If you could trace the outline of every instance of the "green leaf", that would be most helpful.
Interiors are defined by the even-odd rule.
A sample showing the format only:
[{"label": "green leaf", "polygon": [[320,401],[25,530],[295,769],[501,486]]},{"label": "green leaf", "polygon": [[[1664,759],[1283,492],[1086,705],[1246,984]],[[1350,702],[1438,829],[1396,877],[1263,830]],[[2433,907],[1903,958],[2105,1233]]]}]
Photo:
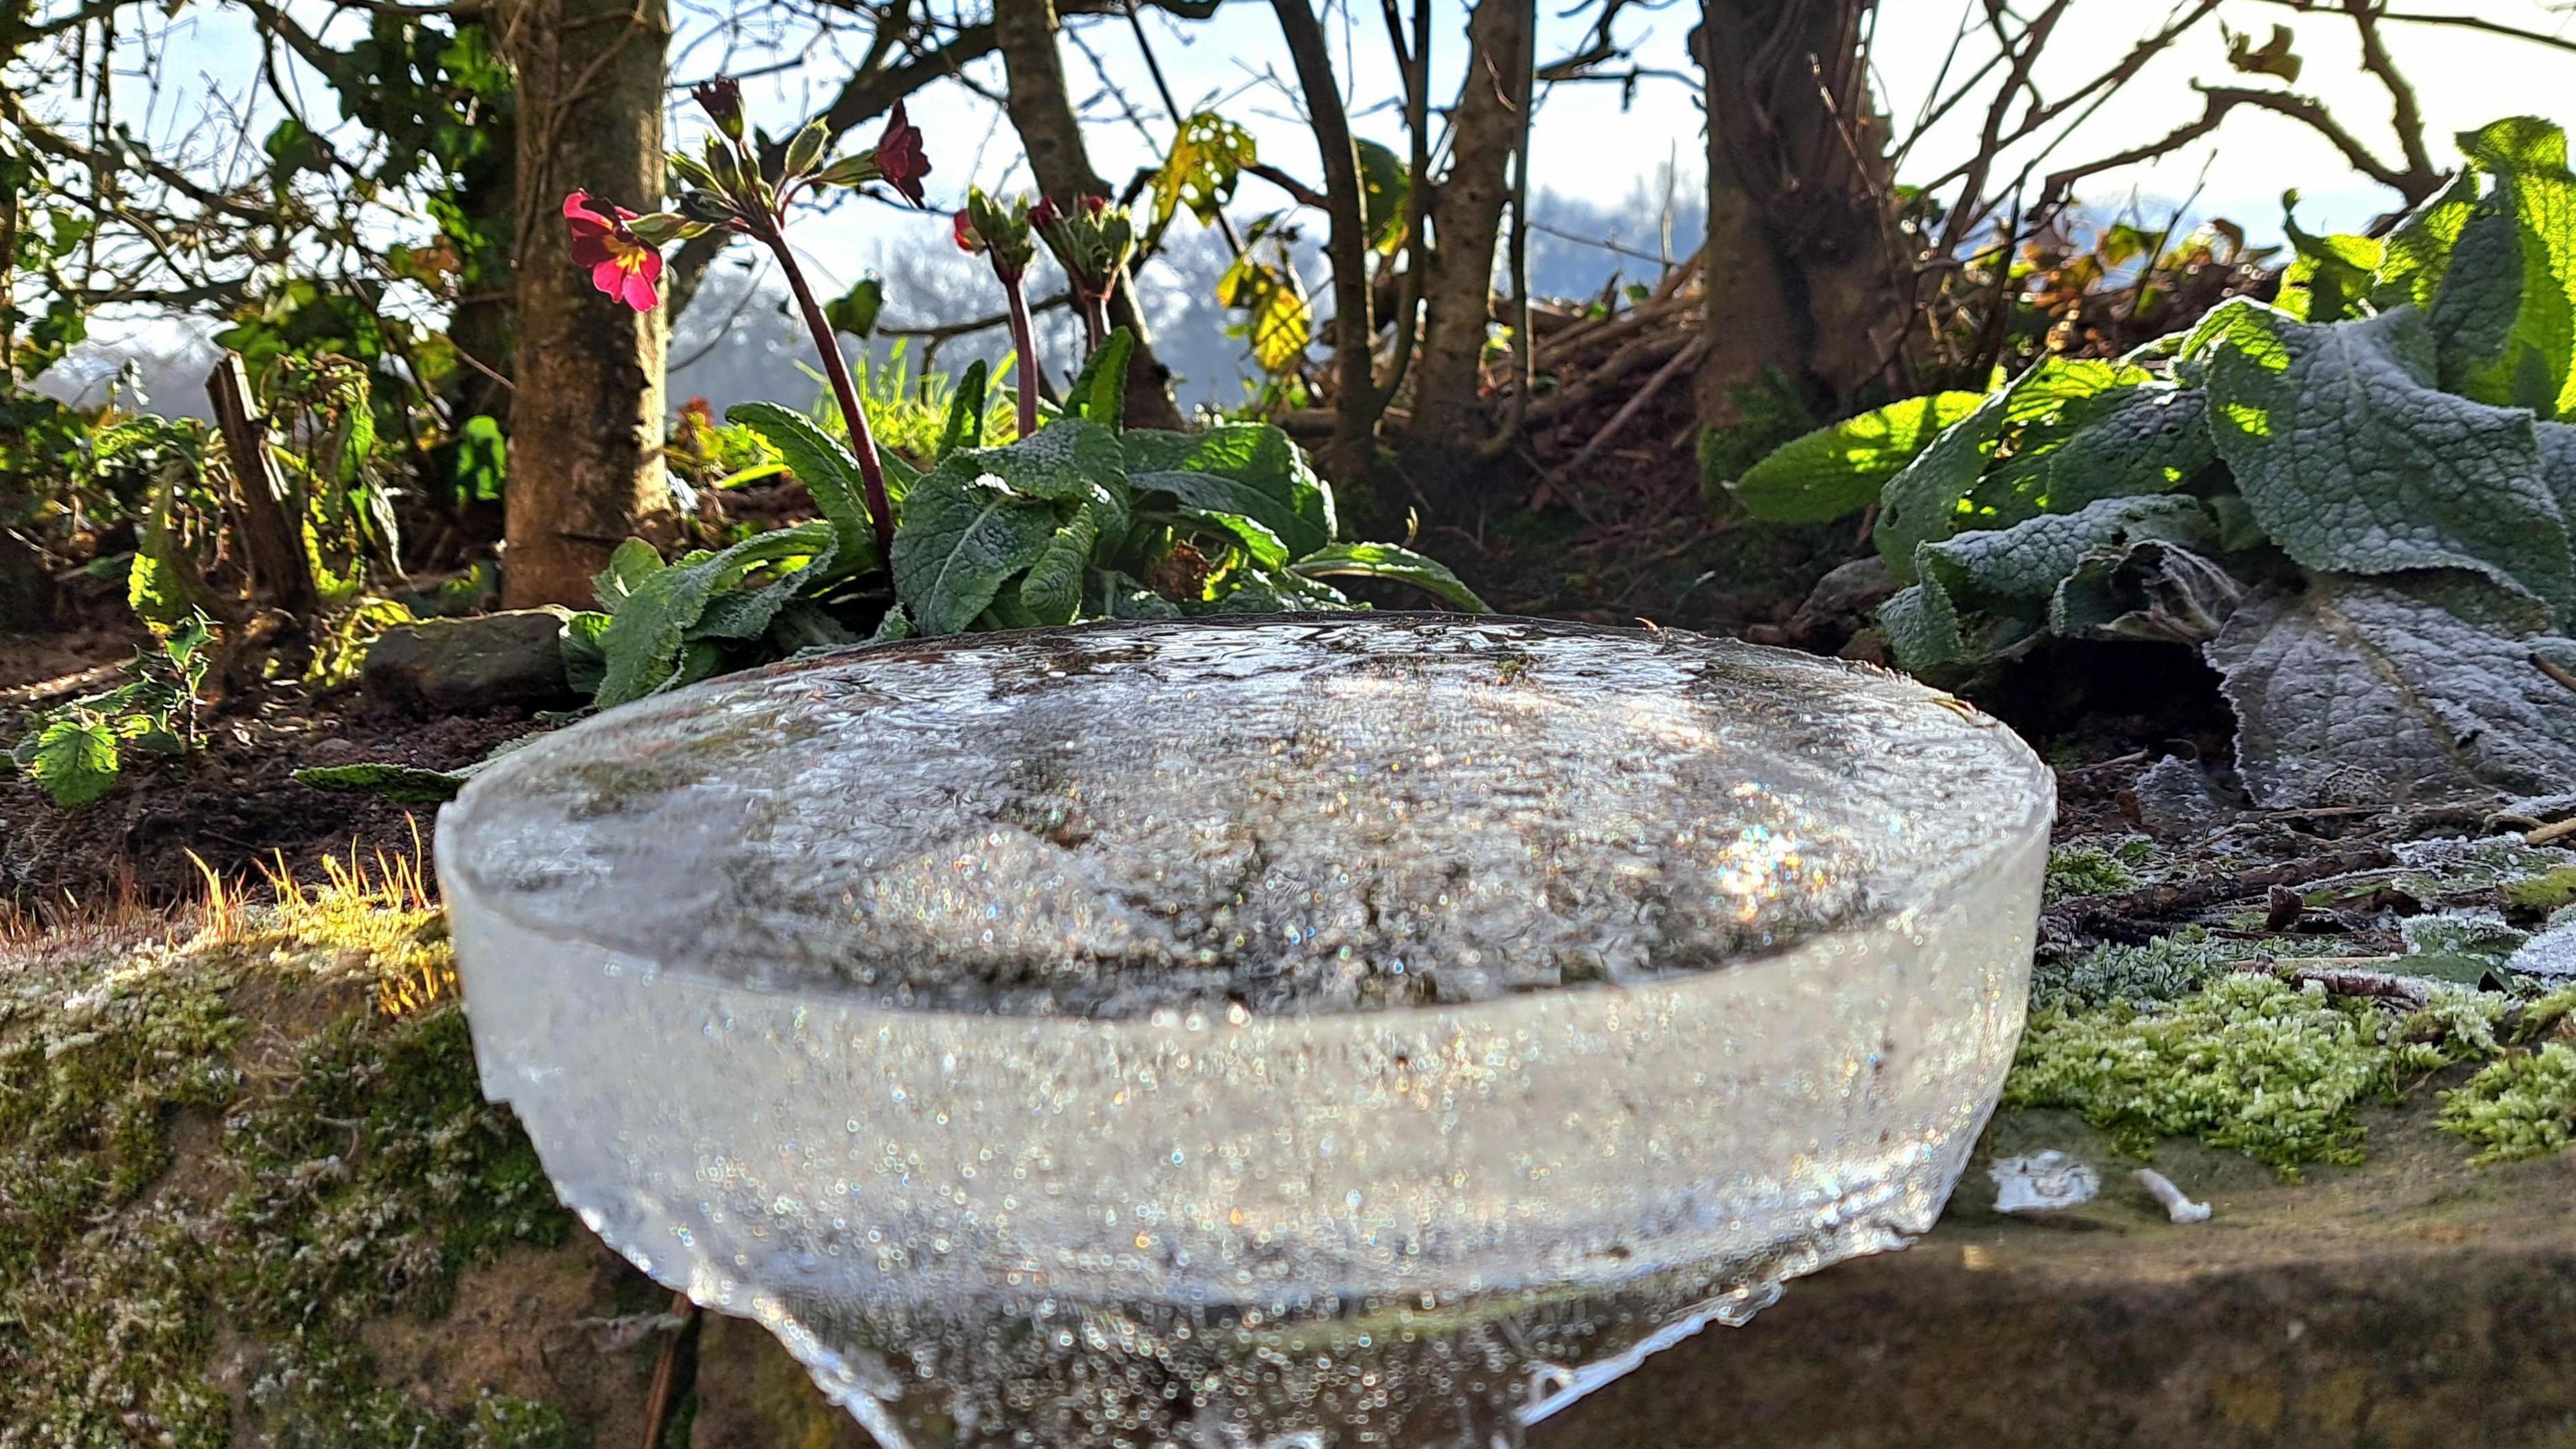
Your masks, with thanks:
[{"label": "green leaf", "polygon": [[881,279],[871,276],[862,278],[841,296],[824,304],[825,319],[834,331],[865,339],[871,336],[882,308],[884,297],[884,286]]},{"label": "green leaf", "polygon": [[2479,182],[2475,171],[2464,168],[2445,189],[2412,212],[2386,240],[2380,265],[2371,286],[2371,301],[2381,311],[2408,304],[2429,310],[2433,305],[2455,249],[2479,198]]},{"label": "green leaf", "polygon": [[1290,566],[1294,573],[1310,578],[1349,576],[1380,578],[1411,584],[1462,610],[1489,614],[1492,609],[1445,565],[1411,550],[1394,544],[1364,542],[1329,546],[1306,555]]},{"label": "green leaf", "polygon": [[1265,568],[1276,568],[1289,562],[1290,554],[1285,544],[1274,531],[1253,519],[1237,514],[1186,507],[1180,510],[1183,516],[1213,525],[1231,535],[1256,565]]},{"label": "green leaf", "polygon": [[[2293,216],[2285,215],[2284,226],[2296,254],[2284,275],[2277,305],[2286,314],[2313,322],[2325,322],[2366,315],[2368,298],[2383,260],[2383,243],[2372,237],[2344,234],[2317,237],[2299,228]],[[2285,213],[2295,206],[2296,192],[2283,196]]]},{"label": "green leaf", "polygon": [[694,553],[640,581],[597,636],[606,667],[594,700],[604,708],[641,698],[711,672],[721,653],[696,630],[721,592],[733,590],[756,570],[778,569],[784,577],[765,587],[763,625],[791,595],[796,580],[813,571],[829,567],[837,541],[831,527],[816,522],[758,535],[716,553]]},{"label": "green leaf", "polygon": [[1967,533],[1918,549],[1917,572],[1926,584],[1943,588],[1962,611],[2011,613],[2033,619],[2044,618],[2049,598],[2089,552],[2147,538],[2204,544],[2215,532],[2197,500],[2185,497],[2108,498],[2071,513],[2042,515],[2006,529]]},{"label": "green leaf", "polygon": [[985,611],[1006,581],[1036,563],[1057,531],[1056,510],[997,481],[991,473],[956,470],[944,463],[913,489],[894,551],[893,572],[896,590],[913,624],[923,636],[963,632]]},{"label": "green leaf", "polygon": [[1028,438],[997,448],[963,449],[941,461],[930,478],[970,479],[990,476],[1024,497],[1057,501],[1083,501],[1103,491],[1119,497],[1128,489],[1127,460],[1117,432],[1088,418],[1064,417],[1044,426]]},{"label": "green leaf", "polygon": [[581,694],[595,696],[606,674],[606,655],[600,641],[613,615],[605,612],[585,611],[573,614],[565,623],[561,641],[568,685]]},{"label": "green leaf", "polygon": [[727,421],[751,428],[776,449],[799,480],[805,484],[836,537],[835,557],[845,572],[859,572],[878,563],[874,529],[868,513],[858,461],[848,449],[805,414],[772,402],[753,402],[734,405],[726,411]]},{"label": "green leaf", "polygon": [[2248,297],[2229,298],[2210,310],[2183,338],[2175,354],[2174,373],[2176,380],[2194,387],[2205,382],[2209,357],[2239,335],[2269,336],[2270,321],[2275,309]]},{"label": "green leaf", "polygon": [[1957,391],[1907,399],[1814,431],[1779,447],[1725,486],[1754,518],[1781,523],[1825,523],[1852,514],[1879,500],[1883,487],[1941,433],[1972,414],[1983,400],[1980,394]]},{"label": "green leaf", "polygon": [[1116,433],[1122,426],[1127,371],[1136,340],[1132,332],[1123,326],[1113,329],[1109,337],[1089,355],[1067,394],[1070,413]]},{"label": "green leaf", "polygon": [[1220,305],[1248,313],[1244,322],[1227,327],[1228,334],[1248,339],[1256,361],[1269,375],[1280,376],[1298,369],[1312,340],[1313,324],[1312,309],[1293,276],[1283,268],[1259,260],[1248,248],[1219,279],[1215,296]]},{"label": "green leaf", "polygon": [[1233,195],[1242,169],[1258,163],[1258,148],[1252,134],[1238,124],[1212,112],[1201,111],[1184,118],[1176,133],[1173,145],[1153,183],[1152,231],[1159,236],[1180,207],[1186,207],[1204,223],[1212,224]]},{"label": "green leaf", "polygon": [[988,363],[979,359],[970,364],[956,385],[934,461],[941,461],[963,448],[977,448],[983,445],[985,402],[989,376]]},{"label": "green leaf", "polygon": [[1362,196],[1364,230],[1373,249],[1390,256],[1404,243],[1406,211],[1411,181],[1407,164],[1391,149],[1374,141],[1359,139],[1354,142]]},{"label": "green leaf", "polygon": [[613,615],[651,577],[663,571],[665,565],[657,549],[641,538],[628,538],[615,549],[606,569],[594,579],[594,594],[602,609]]},{"label": "green leaf", "polygon": [[1234,424],[1194,433],[1134,429],[1121,437],[1131,485],[1137,492],[1160,491],[1189,506],[1251,518],[1276,533],[1296,557],[1329,545],[1337,528],[1332,491],[1313,471],[1302,452],[1283,430],[1268,424]]},{"label": "green leaf", "polygon": [[2302,324],[2276,312],[2223,346],[2210,368],[2211,424],[2215,443],[2267,537],[2299,563],[2324,573],[2381,574],[2427,568],[2468,568],[2545,601],[2563,617],[2576,610],[2576,563],[2556,500],[2541,480],[2538,443],[2529,415],[2482,405],[2432,387],[2433,341],[2420,313],[2405,307],[2378,317],[2323,325]]},{"label": "green leaf", "polygon": [[1902,666],[1916,672],[1934,672],[1981,662],[2037,632],[2049,617],[2051,602],[2063,583],[2092,552],[2148,539],[2203,544],[2215,531],[2197,501],[2186,497],[2106,498],[2074,513],[2041,515],[2005,529],[1976,531],[1918,546],[1914,564],[1920,582],[1882,605],[1881,623]]},{"label": "green leaf", "polygon": [[[2494,178],[2493,188],[2466,226],[2435,307],[2435,320],[2446,341],[2445,380],[2470,397],[2497,405],[2526,406],[2552,419],[2576,414],[2576,174],[2569,170],[2566,134],[2553,123],[2527,117],[2500,121],[2459,138],[2462,149],[2477,168]],[[2494,323],[2510,292],[2511,313],[2499,332]],[[2462,324],[2455,333],[2440,327],[2445,321]]]},{"label": "green leaf", "polygon": [[2238,770],[2258,804],[2277,808],[2429,801],[2451,795],[2561,791],[2576,774],[2576,696],[2533,664],[2534,656],[2576,664],[2576,641],[2551,634],[2545,610],[2472,574],[2449,569],[2369,581],[2320,575],[2303,594],[2246,604],[2206,651],[2238,716]]},{"label": "green leaf", "polygon": [[26,770],[59,806],[73,809],[96,801],[114,785],[120,769],[117,739],[104,723],[66,718],[53,721],[38,733]]},{"label": "green leaf", "polygon": [[1973,644],[1966,635],[1961,618],[1946,592],[1935,586],[1917,585],[1900,591],[1880,605],[1877,615],[1879,629],[1899,665],[1917,674],[1938,675],[1962,661],[1987,657],[2032,632],[2030,624],[2009,618],[1991,622]]},{"label": "green leaf", "polygon": [[2092,360],[2045,359],[1986,398],[1976,409],[1943,432],[1887,482],[1872,533],[1882,555],[1901,578],[1910,578],[1916,546],[1977,527],[1992,527],[2017,521],[1971,501],[2006,432],[2044,423],[2063,412],[2067,404],[2146,378],[2146,372],[2133,366]]},{"label": "green leaf", "polygon": [[2208,399],[2204,391],[2165,384],[2142,384],[2101,395],[2101,406],[2061,444],[2045,454],[2036,479],[2038,502],[2050,512],[2073,512],[2105,499],[2163,493],[2182,486],[2217,461],[2207,425]]},{"label": "green leaf", "polygon": [[1093,573],[1092,584],[1095,597],[1094,611],[1103,618],[1120,619],[1166,620],[1182,617],[1182,612],[1178,606],[1155,594],[1127,574],[1104,570]]},{"label": "green leaf", "polygon": [[292,778],[302,784],[330,792],[370,794],[401,804],[439,804],[453,799],[470,778],[466,773],[424,769],[389,763],[362,763],[349,765],[301,768],[293,772]]},{"label": "green leaf", "polygon": [[2473,375],[2502,359],[2521,304],[2523,282],[2521,249],[2514,220],[2503,198],[2490,195],[2471,211],[2427,316],[2438,348],[2438,376],[2445,389],[2465,394],[2476,386]]},{"label": "green leaf", "polygon": [[2541,479],[2557,502],[2562,520],[2576,520],[2576,425],[2551,422],[2538,422],[2533,425],[2541,463]]},{"label": "green leaf", "polygon": [[1019,602],[1032,618],[1042,624],[1068,624],[1079,616],[1083,583],[1102,534],[1104,510],[1086,503],[1053,533],[1019,584]]},{"label": "green leaf", "polygon": [[128,604],[136,615],[145,621],[167,623],[186,617],[193,607],[180,576],[165,558],[148,547],[138,547],[129,565]]}]

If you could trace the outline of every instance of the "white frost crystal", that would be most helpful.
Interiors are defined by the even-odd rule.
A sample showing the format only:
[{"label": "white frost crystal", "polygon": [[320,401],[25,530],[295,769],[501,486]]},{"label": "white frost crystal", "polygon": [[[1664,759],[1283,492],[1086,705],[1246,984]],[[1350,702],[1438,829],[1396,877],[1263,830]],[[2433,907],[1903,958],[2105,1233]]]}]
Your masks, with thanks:
[{"label": "white frost crystal", "polygon": [[718,681],[612,712],[496,761],[441,818],[438,850],[485,1090],[515,1106],[565,1200],[636,1264],[712,1307],[760,1318],[885,1443],[1442,1444],[1503,1438],[1699,1322],[1741,1320],[1786,1278],[1928,1229],[1997,1095],[2019,1032],[2053,789],[2046,769],[2004,729],[1910,682],[1848,665],[1686,636],[1453,617],[1363,616],[1109,626],[880,645]]}]

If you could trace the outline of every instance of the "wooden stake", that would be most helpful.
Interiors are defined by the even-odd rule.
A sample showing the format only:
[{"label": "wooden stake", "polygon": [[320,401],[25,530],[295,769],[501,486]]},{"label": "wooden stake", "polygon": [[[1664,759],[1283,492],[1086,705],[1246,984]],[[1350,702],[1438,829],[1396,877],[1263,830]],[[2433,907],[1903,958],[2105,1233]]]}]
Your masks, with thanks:
[{"label": "wooden stake", "polygon": [[265,423],[252,406],[252,394],[243,361],[235,352],[225,351],[207,380],[207,391],[243,501],[241,533],[253,576],[256,597],[302,619],[318,611],[319,600],[302,544],[301,533],[287,513],[285,477],[268,448]]}]

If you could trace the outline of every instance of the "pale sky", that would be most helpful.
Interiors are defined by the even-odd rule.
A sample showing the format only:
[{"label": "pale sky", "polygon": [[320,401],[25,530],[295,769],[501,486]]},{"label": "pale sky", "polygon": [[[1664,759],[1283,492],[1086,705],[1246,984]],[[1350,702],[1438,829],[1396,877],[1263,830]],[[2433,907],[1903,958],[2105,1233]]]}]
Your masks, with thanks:
[{"label": "pale sky", "polygon": [[[2101,216],[2136,206],[2142,225],[2159,226],[2197,188],[2194,217],[2227,216],[2260,241],[2279,237],[2283,188],[2302,188],[2301,222],[2314,232],[2355,229],[2394,203],[2393,194],[2354,175],[2328,142],[2283,117],[2241,109],[2215,135],[2156,163],[2094,178],[2079,194]],[[1541,99],[1534,172],[1541,189],[1628,213],[1619,241],[1652,250],[1655,207],[1675,166],[1685,206],[1702,178],[1700,119],[1690,84],[1650,74],[1626,98],[1616,83],[1559,84]],[[970,178],[997,189],[1025,183],[1013,138],[990,102],[949,85],[916,97],[912,114],[929,135],[931,215],[867,201],[806,222],[797,240],[825,284],[837,288],[918,248],[947,249],[946,217]],[[1210,21],[1182,23],[1149,13],[1145,27],[1184,113],[1210,105],[1254,130],[1264,158],[1309,181],[1320,174],[1271,5],[1229,0]],[[2437,165],[2452,163],[2451,134],[2503,116],[2529,113],[2576,125],[2576,54],[2468,30],[2387,22],[2384,33],[2420,96]],[[120,83],[119,112],[147,135],[172,135],[212,110],[252,114],[254,143],[230,159],[244,169],[264,164],[255,144],[279,114],[260,83],[260,52],[240,11],[184,0],[155,43],[157,88],[138,73]],[[1067,73],[1085,107],[1096,167],[1116,183],[1157,160],[1171,129],[1123,16],[1072,21]],[[2311,14],[2271,0],[2227,0],[2218,17],[2259,39],[2286,22],[2306,67],[2294,89],[2322,100],[2376,151],[2394,157],[2387,93],[2359,69],[2351,23],[2321,5]],[[2133,146],[2201,113],[2191,82],[2278,84],[2231,73],[2218,27],[2206,25],[2086,120],[2056,153],[2051,168]],[[1983,0],[1883,0],[1871,56],[1884,107],[1903,138],[1931,95],[1963,10]],[[1324,16],[1359,135],[1404,149],[1396,80],[1375,4],[1327,0]],[[2035,78],[2044,93],[2059,94],[2102,70],[2165,19],[2169,0],[2075,0]],[[777,59],[737,33],[715,0],[675,0],[674,84]],[[1616,36],[1643,69],[1696,76],[1683,54],[1697,4],[1630,5]],[[827,45],[801,66],[746,85],[756,120],[779,130],[837,88],[842,76]],[[2576,0],[2438,0],[2409,0],[2398,8],[2469,16],[2576,38]],[[1966,106],[1912,147],[1898,179],[1928,182],[1963,157],[1983,116]],[[1465,0],[1435,0],[1435,96],[1455,97],[1464,52]],[[1544,0],[1540,56],[1551,60],[1581,45],[1599,5]],[[329,41],[345,45],[362,31],[365,16],[310,0],[289,0]],[[299,67],[280,77],[318,122],[334,118],[330,89]],[[1287,204],[1275,187],[1247,177],[1233,210],[1244,217]],[[1992,54],[1992,39],[1974,30],[1951,66],[1955,78]],[[684,91],[674,90],[673,141],[703,131]],[[1140,130],[1107,94],[1104,72],[1137,108]],[[998,91],[998,60],[972,73]]]},{"label": "pale sky", "polygon": [[[2282,186],[2301,179],[2321,223],[2357,224],[2387,196],[2352,177],[2328,143],[2285,118],[2241,111],[2214,137],[2150,167],[2102,178],[2087,190],[2097,204],[2116,205],[2133,185],[2146,197],[2180,199],[2207,175],[2202,208],[2236,212],[2249,229],[2269,230]],[[1613,203],[1654,184],[1668,159],[1695,170],[1700,120],[1688,87],[1649,76],[1624,108],[1618,84],[1557,85],[1541,104],[1535,174],[1545,188]],[[1212,102],[1254,129],[1268,158],[1309,179],[1319,170],[1285,82],[1289,72],[1271,8],[1254,0],[1231,0],[1207,23],[1177,23],[1149,14],[1146,25],[1184,111]],[[2576,55],[2466,30],[2387,23],[2398,61],[2415,82],[2442,160],[2450,133],[2508,114],[2535,113],[2575,122]],[[162,94],[147,99],[135,85],[119,99],[129,114],[149,113],[155,129],[175,124],[213,95],[273,112],[255,83],[258,55],[240,15],[196,0],[160,48]],[[2350,23],[2320,6],[2311,14],[2269,0],[2228,0],[2219,18],[2259,36],[2286,22],[2307,65],[2297,89],[2320,98],[2375,147],[2391,152],[2386,94],[2359,71]],[[2208,27],[2149,69],[2075,133],[2059,155],[2072,159],[2132,145],[2199,113],[2191,79],[2230,80],[2219,32]],[[1887,108],[1902,134],[1929,94],[1960,18],[1961,0],[1885,0],[1872,54]],[[931,134],[934,204],[952,204],[965,179],[1004,182],[1016,158],[989,105],[953,86],[917,99],[914,116]],[[2043,91],[2058,90],[2108,64],[2165,15],[2158,0],[2076,0],[2036,77]],[[1333,0],[1327,11],[1360,133],[1402,147],[1394,83],[1375,7],[1362,0]],[[1169,132],[1124,18],[1077,19],[1072,27],[1136,104],[1158,148]],[[1659,9],[1631,7],[1618,34],[1645,68],[1687,73],[1682,45],[1698,7],[1672,0]],[[2576,11],[2535,0],[2426,0],[2415,8],[2475,16],[2576,39]],[[1106,99],[1093,99],[1091,140],[1099,169],[1116,179],[1155,158],[1146,141]],[[765,118],[780,126],[801,99],[827,94],[839,79],[826,58],[749,88]],[[1963,108],[1917,145],[1900,180],[1927,180],[1961,157],[1979,119]],[[725,62],[722,32],[706,14],[681,12],[674,81],[701,78]],[[1462,0],[1437,0],[1435,94],[1454,96],[1464,47]],[[1553,58],[1579,43],[1598,5],[1570,6],[1543,4],[1542,57]],[[1081,47],[1067,46],[1067,70],[1078,93],[1097,97],[1098,73]],[[1990,53],[1981,30],[1962,49],[1952,71],[1963,74]],[[1267,209],[1279,194],[1256,180],[1245,184],[1242,203]],[[342,11],[328,35],[344,43],[362,27],[363,15]],[[328,89],[306,75],[298,88],[328,114]],[[676,127],[696,127],[682,98]],[[736,57],[746,67],[762,58],[746,47]],[[302,0],[317,21],[331,12]]]},{"label": "pale sky", "polygon": [[[2197,214],[2227,216],[2258,237],[2279,235],[2281,190],[2298,183],[2309,230],[2354,229],[2393,204],[2394,195],[2355,175],[2327,141],[2286,118],[2240,108],[2215,135],[2156,163],[2096,177],[2082,192],[2098,208],[2115,212],[2135,194],[2153,220],[2198,189]],[[1702,121],[1690,86],[1650,75],[1625,100],[1617,83],[1559,84],[1542,99],[1532,172],[1542,187],[1608,204],[1660,193],[1664,166],[1678,161],[1684,187],[1699,184]],[[2452,160],[2451,135],[2503,116],[2530,113],[2576,125],[2576,54],[2464,29],[2387,23],[2383,33],[2417,91],[2437,166]],[[1210,102],[1255,131],[1265,158],[1310,181],[1320,170],[1293,96],[1293,77],[1270,5],[1234,0],[1203,24],[1148,19],[1148,33],[1184,112]],[[2218,27],[2205,24],[2067,136],[2052,166],[2125,150],[2201,114],[2190,82],[2279,84],[2231,72]],[[2381,155],[2396,158],[2387,92],[2361,70],[2350,21],[2262,0],[2229,0],[2217,18],[2260,39],[2285,22],[2306,65],[2295,89],[2318,98]],[[1886,108],[1902,137],[1928,101],[1961,18],[1961,0],[1884,0],[1871,55]],[[2134,0],[2075,0],[2034,78],[2045,93],[2058,94],[2092,78],[2165,21],[2167,4]],[[1396,79],[1375,5],[1339,0],[1325,13],[1359,135],[1404,149]],[[1008,134],[982,100],[951,89],[914,107],[933,141],[935,202],[972,176],[990,186],[1005,180],[1015,159]],[[1078,95],[1102,91],[1092,55],[1133,102],[1160,147],[1170,132],[1125,20],[1076,21],[1088,49],[1067,46],[1067,73]],[[1655,10],[1632,6],[1617,35],[1642,68],[1693,75],[1683,48],[1699,7],[1678,0]],[[1117,181],[1159,156],[1109,99],[1094,99],[1090,139],[1099,171]],[[2576,8],[2554,10],[2540,0],[2427,0],[2415,9],[2467,15],[2576,40]],[[1909,154],[1899,180],[1928,182],[1971,151],[1983,114],[1971,105],[1930,129]],[[1454,97],[1464,48],[1464,4],[1437,0],[1434,95]],[[1583,42],[1598,5],[1542,4],[1542,59],[1555,59]],[[779,114],[828,92],[834,76],[781,76],[771,97]],[[1993,52],[1981,28],[1961,47],[1950,73],[1964,77]],[[1238,208],[1267,211],[1285,199],[1258,179],[1244,182]],[[683,79],[716,62],[712,48],[675,68]]]}]

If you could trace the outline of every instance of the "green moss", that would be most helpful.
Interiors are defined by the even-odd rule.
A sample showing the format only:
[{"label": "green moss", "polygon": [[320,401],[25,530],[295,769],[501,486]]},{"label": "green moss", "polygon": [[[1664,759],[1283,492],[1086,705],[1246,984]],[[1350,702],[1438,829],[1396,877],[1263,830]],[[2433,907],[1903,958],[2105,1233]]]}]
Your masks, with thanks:
[{"label": "green moss", "polygon": [[2576,1017],[2576,984],[2571,984],[2538,997],[2529,1002],[2520,1014],[2512,1040],[2518,1042],[2531,1042],[2559,1028],[2572,1017]]},{"label": "green moss", "polygon": [[2466,1139],[2480,1149],[2472,1161],[2483,1164],[2547,1155],[2576,1142],[2576,1048],[2554,1042],[2531,1052],[2514,1051],[2487,1065],[2459,1089],[2447,1094],[2438,1122],[2444,1130]]},{"label": "green moss", "polygon": [[334,1449],[396,1444],[428,1449],[570,1449],[569,1426],[548,1406],[498,1398],[440,1406],[380,1380],[357,1330],[389,1313],[436,1314],[448,1305],[459,1272],[515,1243],[560,1243],[571,1228],[515,1121],[480,1098],[463,1018],[430,914],[344,889],[293,902],[227,939],[31,958],[0,974],[0,1283],[0,1449],[75,1449],[142,1444],[211,1449],[246,1441]]},{"label": "green moss", "polygon": [[129,1202],[170,1164],[165,1123],[181,1109],[217,1109],[229,1098],[237,1079],[225,1056],[241,1027],[224,1002],[228,976],[200,961],[157,950],[82,962],[68,981],[51,975],[18,977],[0,1009],[0,1145],[0,1277],[23,1277],[46,1245],[71,1237],[77,1227]]},{"label": "green moss", "polygon": [[2050,902],[2084,896],[2114,894],[2129,891],[2149,882],[2153,873],[2148,870],[2157,855],[2152,841],[2135,835],[2108,847],[2093,842],[2072,844],[2052,850],[2045,878],[2045,899]]},{"label": "green moss", "polygon": [[2047,1006],[2033,1015],[2004,1097],[2006,1106],[2071,1108],[2112,1134],[2123,1150],[2144,1154],[2160,1136],[2193,1136],[2213,1146],[2241,1151],[2295,1179],[2303,1163],[2359,1161],[2364,1132],[2357,1111],[2366,1102],[2395,1099],[2400,1061],[2378,1009],[2365,1001],[2327,996],[2258,974],[2234,974],[2215,980],[2200,994],[2162,1005],[2117,1001],[2088,1011]]},{"label": "green moss", "polygon": [[1726,486],[1781,445],[1819,426],[1793,380],[1778,368],[1765,368],[1755,379],[1733,385],[1729,391],[1737,421],[1727,426],[1703,428],[1694,445],[1705,497],[1713,508],[1733,505]]},{"label": "green moss", "polygon": [[298,1048],[266,1110],[243,1117],[225,1144],[249,1179],[224,1208],[243,1245],[228,1264],[227,1297],[261,1304],[281,1329],[349,1329],[391,1310],[443,1311],[458,1268],[514,1242],[559,1243],[569,1228],[532,1149],[507,1112],[480,1099],[462,1011],[445,1005],[388,1023],[360,1014],[341,1019]]},{"label": "green moss", "polygon": [[2263,956],[2276,958],[2331,953],[2343,948],[2331,938],[2277,938],[2255,941],[2217,939],[2202,927],[2192,925],[2139,946],[2104,945],[2071,958],[2044,957],[2033,965],[2032,994],[2034,1005],[2079,1010],[2123,1002],[2135,1005],[2179,999]]},{"label": "green moss", "polygon": [[573,1449],[575,1439],[562,1411],[544,1403],[498,1395],[489,1395],[478,1401],[474,1422],[466,1440],[466,1449]]},{"label": "green moss", "polygon": [[2576,901],[2576,867],[2563,867],[2507,883],[2499,889],[2508,908],[2536,916],[2544,916]]}]

